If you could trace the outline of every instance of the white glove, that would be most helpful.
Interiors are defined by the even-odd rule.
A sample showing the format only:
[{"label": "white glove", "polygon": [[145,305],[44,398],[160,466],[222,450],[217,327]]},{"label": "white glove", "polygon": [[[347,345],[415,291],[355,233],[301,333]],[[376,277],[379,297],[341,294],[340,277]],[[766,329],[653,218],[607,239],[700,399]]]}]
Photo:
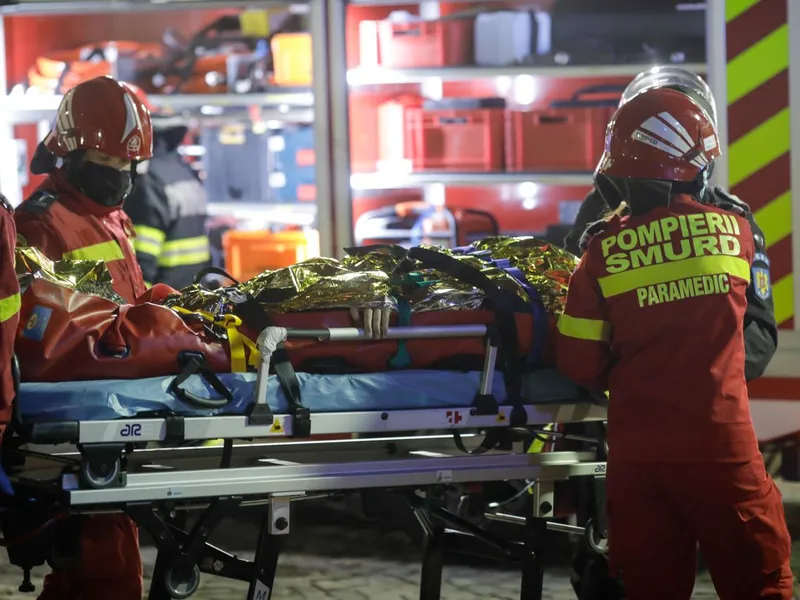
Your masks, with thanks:
[{"label": "white glove", "polygon": [[[375,339],[379,339],[386,336],[389,326],[389,322],[391,314],[391,308],[386,307],[377,309],[368,308],[363,309],[363,326],[365,334],[369,337]],[[362,316],[357,308],[351,308],[350,313],[353,320],[357,322],[362,321]]]}]

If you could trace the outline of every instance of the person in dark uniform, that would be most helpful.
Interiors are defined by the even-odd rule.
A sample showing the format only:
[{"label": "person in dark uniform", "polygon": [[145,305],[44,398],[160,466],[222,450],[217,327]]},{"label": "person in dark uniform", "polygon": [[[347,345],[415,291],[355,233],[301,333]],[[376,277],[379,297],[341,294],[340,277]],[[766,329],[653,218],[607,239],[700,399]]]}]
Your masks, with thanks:
[{"label": "person in dark uniform", "polygon": [[[708,186],[701,203],[738,214],[747,220],[753,233],[755,252],[752,271],[761,274],[761,284],[756,286],[756,277],[752,278],[746,292],[747,305],[744,318],[745,362],[745,376],[748,381],[762,376],[777,349],[778,333],[769,275],[769,264],[764,236],[747,204],[720,187]],[[640,73],[623,92],[620,107],[638,94],[654,89],[667,88],[682,92],[699,104],[715,124],[717,120],[715,100],[709,87],[700,77],[677,67],[655,67]],[[620,582],[610,577],[607,560],[594,554],[583,545],[577,551],[573,561],[572,585],[580,600],[615,600],[624,598],[624,591]],[[609,207],[597,188],[593,188],[587,195],[578,212],[574,225],[564,239],[564,247],[578,256],[582,254],[580,241],[588,227],[606,217],[615,207]],[[570,433],[588,435],[595,433],[596,426],[588,425],[570,425]],[[709,164],[709,178],[713,171],[714,163]]]},{"label": "person in dark uniform", "polygon": [[202,183],[180,154],[178,148],[186,134],[186,126],[170,125],[155,112],[141,88],[128,84],[151,113],[154,133],[153,157],[139,165],[136,185],[125,201],[124,209],[133,223],[136,234],[132,241],[147,287],[160,282],[178,290],[192,284],[195,274],[211,265],[210,245],[206,227],[207,215],[207,195]]}]

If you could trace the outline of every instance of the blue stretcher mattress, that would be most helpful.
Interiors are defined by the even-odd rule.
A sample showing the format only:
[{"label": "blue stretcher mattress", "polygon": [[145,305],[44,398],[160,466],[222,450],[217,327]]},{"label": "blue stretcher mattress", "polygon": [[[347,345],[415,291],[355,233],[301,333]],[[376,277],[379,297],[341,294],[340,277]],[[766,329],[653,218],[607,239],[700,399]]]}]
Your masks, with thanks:
[{"label": "blue stretcher mattress", "polygon": [[[255,390],[256,375],[251,373],[219,374],[220,379],[233,394],[234,401],[226,407],[217,409],[199,408],[185,403],[167,391],[174,376],[132,380],[105,380],[22,384],[17,402],[23,420],[29,422],[91,421],[134,417],[142,413],[162,411],[184,416],[241,415],[252,401]],[[316,375],[297,372],[302,402],[312,413],[358,411],[383,411],[462,407],[471,405],[479,387],[480,373],[444,371],[400,371],[349,375]],[[578,393],[576,386],[557,371],[546,369],[527,375],[523,388],[524,393],[530,403],[566,402],[576,400]],[[268,402],[274,414],[287,414],[289,405],[274,375],[269,378]],[[206,398],[220,397],[200,376],[192,376],[182,386],[185,390]],[[502,375],[496,374],[492,394],[501,405],[507,399]]]}]

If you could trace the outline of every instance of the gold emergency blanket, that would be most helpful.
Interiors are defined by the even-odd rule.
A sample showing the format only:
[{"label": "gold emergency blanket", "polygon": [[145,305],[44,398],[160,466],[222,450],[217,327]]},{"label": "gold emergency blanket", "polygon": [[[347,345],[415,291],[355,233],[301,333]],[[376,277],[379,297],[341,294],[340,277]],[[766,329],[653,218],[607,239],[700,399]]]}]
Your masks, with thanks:
[{"label": "gold emergency blanket", "polygon": [[[191,311],[200,310],[215,314],[232,310],[231,294],[239,292],[258,299],[264,308],[282,313],[343,308],[397,308],[398,300],[407,302],[412,313],[443,310],[470,310],[482,308],[485,298],[482,291],[451,276],[408,259],[403,248],[390,246],[365,253],[355,253],[339,261],[327,258],[316,258],[277,270],[263,273],[230,289],[213,291],[191,286],[168,298],[163,304]],[[538,291],[546,309],[555,315],[563,311],[568,280],[578,260],[575,256],[547,242],[531,237],[491,237],[474,244],[477,250],[489,252],[494,259],[508,259],[510,265],[520,270],[530,284]],[[430,246],[425,249],[441,252],[478,269],[501,288],[528,300],[524,287],[510,274],[477,256],[459,255],[443,248]]]},{"label": "gold emergency blanket", "polygon": [[48,258],[38,249],[20,244],[18,239],[15,265],[16,271],[21,283],[28,277],[42,278],[58,285],[78,292],[93,294],[119,304],[124,304],[124,300],[113,290],[111,274],[103,261],[71,260],[52,261]]}]

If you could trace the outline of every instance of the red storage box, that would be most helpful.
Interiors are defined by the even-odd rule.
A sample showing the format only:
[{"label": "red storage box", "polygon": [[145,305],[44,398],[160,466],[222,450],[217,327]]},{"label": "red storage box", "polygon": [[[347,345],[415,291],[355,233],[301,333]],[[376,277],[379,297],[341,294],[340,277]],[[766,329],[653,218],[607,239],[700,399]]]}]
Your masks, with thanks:
[{"label": "red storage box", "polygon": [[[594,171],[602,155],[607,125],[615,112],[623,86],[594,86],[580,91],[569,101],[553,103],[550,108],[530,111],[508,110],[506,117],[506,160],[507,170],[512,172],[527,171]],[[617,96],[608,100],[608,94]],[[607,98],[599,99],[603,94]]]},{"label": "red storage box", "polygon": [[446,18],[434,21],[400,22],[384,21],[378,22],[378,51],[380,64],[385,67],[401,68],[412,67],[431,67],[469,65],[474,63],[474,28],[475,18]]},{"label": "red storage box", "polygon": [[406,108],[405,113],[405,147],[410,151],[413,169],[418,170],[430,169],[456,171],[502,171],[504,167],[504,128],[505,100],[501,98],[483,99],[447,99],[440,101],[426,101],[421,108]]}]

